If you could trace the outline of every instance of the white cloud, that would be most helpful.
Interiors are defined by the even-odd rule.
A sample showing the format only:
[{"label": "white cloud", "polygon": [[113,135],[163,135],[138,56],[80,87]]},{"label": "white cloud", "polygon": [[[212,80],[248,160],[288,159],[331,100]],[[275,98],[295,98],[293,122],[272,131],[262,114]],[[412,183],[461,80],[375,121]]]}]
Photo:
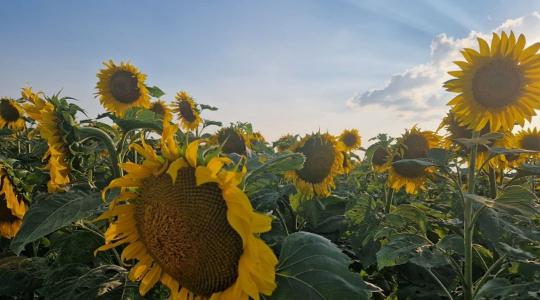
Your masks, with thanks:
[{"label": "white cloud", "polygon": [[[477,37],[490,38],[491,33],[480,33],[472,31],[469,35],[461,39],[448,36],[444,33],[438,35],[432,40],[431,47],[430,62],[423,64],[417,65],[401,73],[393,75],[382,88],[361,92],[354,95],[347,101],[347,106],[352,108],[370,106],[376,106],[396,111],[401,119],[420,122],[438,119],[447,111],[446,103],[450,100],[452,95],[444,90],[443,83],[450,78],[446,71],[457,69],[453,61],[462,59],[459,51],[464,47],[477,48]],[[496,32],[513,30],[517,34],[524,33],[527,38],[527,44],[540,41],[540,13],[534,12],[529,15],[520,18],[507,20],[494,30]]]}]

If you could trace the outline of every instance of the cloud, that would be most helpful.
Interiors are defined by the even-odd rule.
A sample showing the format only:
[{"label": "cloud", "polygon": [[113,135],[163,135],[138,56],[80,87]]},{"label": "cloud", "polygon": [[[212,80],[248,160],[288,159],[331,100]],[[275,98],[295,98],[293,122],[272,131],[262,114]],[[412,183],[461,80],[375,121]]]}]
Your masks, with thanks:
[{"label": "cloud", "polygon": [[[451,77],[446,73],[457,68],[452,61],[461,60],[460,50],[465,47],[477,48],[477,37],[490,38],[492,33],[482,33],[471,31],[465,38],[455,38],[443,33],[436,36],[431,44],[430,62],[423,64],[417,65],[401,73],[393,75],[382,88],[365,91],[357,93],[347,100],[347,106],[351,108],[370,106],[377,106],[397,111],[400,118],[415,121],[431,120],[443,115],[447,109],[446,104],[453,96],[442,88],[442,84]],[[540,41],[540,13],[534,12],[526,16],[520,18],[508,20],[492,31],[497,32],[513,30],[516,34],[523,33],[527,36],[527,44]]]}]

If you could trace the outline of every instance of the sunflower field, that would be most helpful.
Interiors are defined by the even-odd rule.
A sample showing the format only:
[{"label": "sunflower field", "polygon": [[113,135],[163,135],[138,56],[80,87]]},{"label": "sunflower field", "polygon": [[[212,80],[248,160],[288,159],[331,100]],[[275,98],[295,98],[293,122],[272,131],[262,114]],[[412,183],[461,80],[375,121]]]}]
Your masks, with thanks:
[{"label": "sunflower field", "polygon": [[247,122],[227,124],[205,118],[217,107],[203,104],[184,90],[170,97],[148,82],[147,76],[131,63],[107,61],[97,75],[96,96],[105,112],[95,117],[87,116],[74,99],[58,94],[48,95],[24,86],[19,99],[0,98],[0,299],[330,299],[540,299],[540,163],[540,132],[535,128],[522,129],[540,107],[540,43],[527,45],[524,35],[502,32],[487,40],[479,38],[477,49],[462,49],[463,61],[456,61],[455,69],[447,71],[453,78],[440,87],[454,93],[446,116],[432,132],[413,125],[396,138],[381,134],[367,141],[361,138],[362,129],[347,129],[337,136],[318,131],[302,136],[290,133],[270,143]]}]

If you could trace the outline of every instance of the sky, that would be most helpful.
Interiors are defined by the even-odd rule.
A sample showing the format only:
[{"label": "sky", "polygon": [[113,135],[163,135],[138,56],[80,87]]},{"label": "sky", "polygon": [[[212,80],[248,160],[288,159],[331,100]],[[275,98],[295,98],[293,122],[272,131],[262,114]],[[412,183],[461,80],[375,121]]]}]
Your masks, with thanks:
[{"label": "sky", "polygon": [[422,0],[362,0],[170,1],[116,1],[106,0],[84,1],[61,0],[43,1],[2,1],[0,11],[0,96],[19,97],[21,87],[29,86],[50,94],[58,92],[76,99],[91,117],[104,111],[95,97],[96,74],[106,60],[129,61],[147,75],[147,84],[159,86],[166,94],[162,100],[171,101],[178,90],[187,90],[198,102],[219,107],[217,112],[204,112],[204,118],[228,123],[238,121],[249,122],[271,141],[286,133],[304,134],[319,131],[337,134],[346,128],[357,128],[365,141],[379,133],[386,133],[396,136],[416,124],[427,130],[434,130],[447,110],[446,103],[452,97],[441,88],[462,47],[476,47],[476,36],[489,36],[493,31],[508,30],[526,34],[529,43],[540,40],[540,1],[492,0],[475,1],[457,0],[440,1]]}]

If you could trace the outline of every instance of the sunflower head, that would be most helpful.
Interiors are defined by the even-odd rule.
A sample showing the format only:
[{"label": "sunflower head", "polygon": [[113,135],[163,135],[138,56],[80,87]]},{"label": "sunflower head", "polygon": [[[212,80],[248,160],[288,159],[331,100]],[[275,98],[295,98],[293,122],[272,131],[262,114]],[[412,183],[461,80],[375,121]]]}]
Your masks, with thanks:
[{"label": "sunflower head", "polygon": [[23,110],[15,100],[7,98],[0,98],[0,129],[8,127],[11,130],[17,130],[15,131],[21,130],[25,128],[25,122],[23,116]]},{"label": "sunflower head", "polygon": [[342,170],[343,174],[349,174],[355,167],[355,161],[352,159],[351,154],[348,153],[344,151],[342,153],[343,157],[343,161]]},{"label": "sunflower head", "polygon": [[172,112],[171,110],[165,101],[160,100],[156,100],[151,104],[150,109],[153,112],[158,115],[162,118],[164,123],[169,123],[172,119]]},{"label": "sunflower head", "polygon": [[64,97],[60,98],[56,95],[50,98],[42,98],[42,93],[34,93],[29,87],[22,90],[22,96],[27,102],[23,107],[27,115],[36,121],[41,137],[47,141],[48,149],[44,159],[48,159],[48,167],[50,175],[50,180],[48,183],[48,189],[51,193],[60,190],[66,185],[70,183],[69,172],[70,174],[70,152],[69,147],[75,139],[74,129],[72,125],[75,121],[75,113]]},{"label": "sunflower head", "polygon": [[331,135],[327,133],[323,134],[319,133],[315,133],[306,136],[294,146],[291,150],[297,153],[302,153],[305,157],[304,165],[300,170],[289,171],[284,175],[287,179],[295,184],[300,193],[307,198],[312,198],[314,195],[324,197],[330,195],[331,191],[335,186],[334,181],[334,177],[342,172],[344,158],[342,150],[335,138]]},{"label": "sunflower head", "polygon": [[506,160],[508,160],[511,166],[516,167],[524,163],[529,159],[532,158],[536,159],[540,158],[540,131],[536,128],[530,129],[525,130],[521,130],[513,136],[512,145],[515,148],[533,151],[539,151],[538,153],[529,153],[517,155],[506,156]]},{"label": "sunflower head", "polygon": [[22,223],[22,220],[27,210],[27,205],[23,196],[18,193],[17,189],[10,178],[8,171],[4,166],[0,164],[0,237],[11,239],[16,235]]},{"label": "sunflower head", "polygon": [[386,170],[388,165],[387,162],[388,162],[390,153],[387,147],[380,145],[382,146],[377,146],[377,147],[374,151],[371,160],[371,164],[374,171],[378,173],[382,173]]},{"label": "sunflower head", "polygon": [[540,109],[540,103],[535,100],[539,93],[540,85],[537,79],[540,73],[540,54],[536,54],[540,48],[539,42],[526,48],[525,35],[520,35],[517,39],[512,31],[509,35],[503,32],[500,36],[494,32],[490,45],[483,38],[478,38],[479,51],[467,48],[461,51],[465,60],[455,62],[461,70],[449,72],[455,78],[446,82],[445,86],[448,91],[459,93],[449,103],[458,120],[464,125],[473,130],[479,131],[487,125],[494,131],[509,130],[517,123],[523,126],[525,120],[529,120],[536,114],[535,109]]},{"label": "sunflower head", "polygon": [[98,219],[113,220],[105,235],[106,244],[97,250],[105,250],[127,243],[120,257],[125,260],[137,259],[138,263],[130,270],[129,279],[141,282],[139,290],[143,296],[159,281],[170,289],[172,299],[238,299],[259,298],[259,293],[270,295],[275,287],[275,268],[278,261],[271,249],[259,238],[258,234],[270,230],[271,218],[254,211],[248,198],[238,186],[247,172],[245,168],[232,165],[232,160],[215,154],[207,158],[199,148],[200,140],[189,144],[185,150],[173,149],[175,144],[164,146],[172,149],[161,149],[163,153],[177,153],[176,156],[161,157],[147,144],[131,146],[145,158],[143,164],[125,163],[121,166],[128,174],[112,181],[107,189],[121,187],[123,192],[110,205],[109,210]]},{"label": "sunflower head", "polygon": [[392,160],[388,160],[389,177],[388,178],[391,188],[398,190],[405,186],[407,194],[415,194],[420,189],[424,188],[426,177],[433,172],[432,167],[427,167],[416,164],[403,164],[394,162],[404,159],[417,159],[426,158],[429,150],[438,146],[440,139],[434,132],[428,131],[421,131],[415,126],[404,134],[397,140],[396,149],[392,156]]},{"label": "sunflower head", "polygon": [[98,80],[96,87],[100,102],[104,106],[106,110],[122,117],[125,111],[133,107],[138,107],[149,108],[150,104],[150,96],[145,84],[146,75],[141,73],[136,67],[129,63],[122,62],[118,65],[111,60],[104,63],[105,67],[97,74]]},{"label": "sunflower head", "polygon": [[199,126],[202,121],[200,116],[200,112],[193,98],[185,91],[181,91],[177,93],[175,98],[176,100],[173,105],[174,107],[173,111],[177,113],[180,121],[180,123],[183,129],[188,131],[195,130]]},{"label": "sunflower head", "polygon": [[242,129],[235,126],[229,126],[231,127],[222,128],[217,132],[214,139],[221,146],[223,153],[230,154],[235,153],[241,155],[246,155],[250,146],[249,141],[249,137],[244,133]]},{"label": "sunflower head", "polygon": [[277,141],[273,142],[273,147],[275,147],[279,153],[287,150],[290,150],[292,146],[296,144],[298,141],[298,136],[296,135],[287,134],[285,135],[280,137]]},{"label": "sunflower head", "polygon": [[347,130],[347,129],[343,131],[339,137],[339,141],[343,146],[346,151],[352,151],[357,149],[360,148],[361,144],[361,138],[359,134],[357,129],[353,129]]},{"label": "sunflower head", "polygon": [[266,142],[266,140],[263,135],[259,132],[254,132],[250,134],[248,134],[249,138],[250,144],[255,144],[253,143],[257,142],[265,144]]}]

